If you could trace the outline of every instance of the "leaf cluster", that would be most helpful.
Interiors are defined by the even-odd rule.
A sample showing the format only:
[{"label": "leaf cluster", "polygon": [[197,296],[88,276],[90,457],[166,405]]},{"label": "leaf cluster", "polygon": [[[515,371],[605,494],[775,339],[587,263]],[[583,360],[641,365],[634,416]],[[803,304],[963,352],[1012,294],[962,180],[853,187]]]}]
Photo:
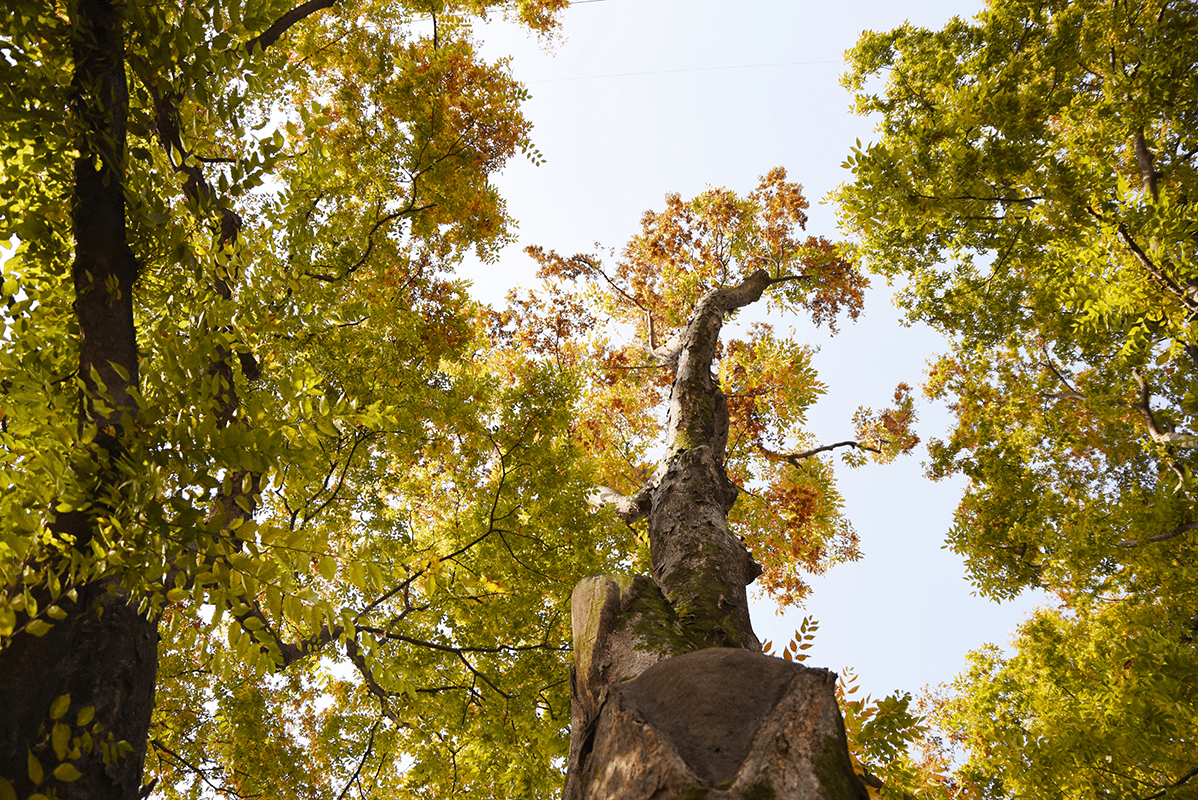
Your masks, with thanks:
[{"label": "leaf cluster", "polygon": [[[1062,607],[1028,622],[1012,658],[980,653],[952,714],[972,759],[962,769],[980,796],[1181,797],[1198,761],[1177,755],[1170,719],[1188,714],[1187,673],[1196,588],[1191,563],[1196,515],[1193,473],[1198,328],[1195,191],[1198,187],[1198,110],[1194,71],[1198,18],[1190,4],[1167,2],[1028,2],[1003,0],[969,21],[955,19],[940,32],[907,27],[865,35],[851,53],[846,82],[861,113],[879,115],[878,141],[855,149],[846,163],[854,179],[838,193],[844,220],[860,238],[860,252],[869,269],[900,282],[900,299],[912,318],[928,322],[950,336],[951,351],[931,364],[927,392],[948,402],[956,420],[947,438],[931,442],[929,472],[935,478],[962,475],[969,481],[948,539],[983,594],[1002,599],[1034,586],[1054,592]],[[1119,679],[1104,655],[1153,642],[1163,650],[1162,682]],[[1132,706],[1161,712],[1164,728],[1118,710]],[[1167,711],[1157,688],[1166,684],[1175,688]],[[1137,743],[1119,732],[1145,721]],[[1042,636],[1050,627],[1070,635]]]},{"label": "leaf cluster", "polygon": [[[452,267],[469,250],[488,256],[505,241],[510,223],[490,177],[516,154],[534,152],[520,107],[528,95],[503,62],[483,63],[470,33],[471,16],[496,12],[495,3],[338,3],[282,26],[291,4],[270,0],[224,3],[124,4],[127,151],[120,155],[129,244],[139,270],[133,300],[139,367],[116,451],[96,445],[104,430],[79,412],[81,392],[98,417],[122,407],[97,376],[78,376],[80,343],[73,305],[72,163],[83,135],[71,107],[73,72],[69,7],[16,0],[2,24],[0,237],[18,245],[3,267],[0,325],[0,519],[0,648],[25,635],[43,635],[77,609],[75,587],[100,581],[160,622],[160,668],[148,766],[161,797],[354,796],[485,793],[489,796],[544,796],[553,792],[569,719],[565,668],[569,590],[582,575],[608,570],[626,544],[623,529],[582,524],[587,481],[577,443],[567,436],[580,387],[568,370],[492,347]],[[548,34],[564,2],[527,0],[508,12]],[[82,515],[93,531],[85,542],[58,534],[61,515]],[[50,719],[40,763],[59,758],[60,724]],[[90,747],[76,730],[63,751]]]},{"label": "leaf cluster", "polygon": [[[842,315],[854,320],[861,310],[866,281],[842,247],[822,238],[803,235],[808,201],[780,167],[761,177],[758,187],[743,197],[728,189],[708,189],[691,200],[668,194],[662,211],[645,211],[639,233],[608,259],[592,254],[563,255],[534,246],[527,251],[539,264],[540,290],[512,293],[507,310],[493,317],[492,338],[517,350],[575,370],[582,380],[582,399],[571,433],[592,460],[592,469],[609,490],[631,496],[652,480],[665,430],[672,375],[668,356],[702,298],[717,290],[732,287],[761,270],[769,277],[768,304],[773,311],[803,314],[834,329]],[[858,538],[843,514],[830,460],[822,454],[842,445],[886,460],[912,448],[914,413],[908,391],[895,396],[899,406],[875,419],[867,413],[858,420],[863,440],[814,449],[814,437],[804,429],[807,410],[825,392],[810,362],[815,350],[777,332],[772,324],[726,325],[712,370],[727,404],[726,466],[731,482],[744,489],[729,519],[765,570],[757,585],[783,605],[799,604],[809,589],[802,575],[818,573],[836,562],[858,558]],[[644,548],[630,564],[644,566]],[[855,466],[864,460],[854,455],[845,458]]]}]

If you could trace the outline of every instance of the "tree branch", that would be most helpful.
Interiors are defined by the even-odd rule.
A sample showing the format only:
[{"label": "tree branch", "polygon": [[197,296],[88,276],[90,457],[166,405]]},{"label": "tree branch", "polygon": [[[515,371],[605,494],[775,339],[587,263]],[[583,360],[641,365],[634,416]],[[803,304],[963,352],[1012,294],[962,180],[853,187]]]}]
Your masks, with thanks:
[{"label": "tree branch", "polygon": [[242,795],[223,786],[218,786],[209,780],[204,770],[192,764],[174,751],[166,746],[159,739],[154,739],[149,742],[154,748],[176,760],[180,764],[199,776],[201,780],[219,794],[228,793],[240,798]]},{"label": "tree branch", "polygon": [[[374,236],[381,226],[398,218],[411,214],[415,214],[432,208],[433,204],[429,203],[418,207],[414,206],[415,198],[415,190],[413,196],[406,207],[379,219],[374,223],[367,235],[367,247],[361,256],[356,262],[345,269],[340,275],[319,272],[305,271],[306,276],[326,282],[336,282],[352,275],[365,264],[375,246]],[[334,266],[332,265],[318,265],[322,266]]]},{"label": "tree branch", "polygon": [[[320,630],[313,635],[297,642],[285,642],[268,620],[256,601],[247,602],[248,609],[239,613],[234,611],[232,615],[257,642],[260,648],[269,654],[269,649],[262,635],[268,636],[270,641],[278,648],[281,661],[280,669],[284,669],[330,643],[344,632],[343,626],[338,625],[331,629],[322,623]],[[257,630],[253,630],[244,624],[250,618],[258,619],[262,627]]]},{"label": "tree branch", "polygon": [[1117,228],[1118,234],[1132,252],[1135,257],[1148,272],[1167,289],[1177,297],[1190,312],[1198,314],[1198,299],[1194,296],[1198,293],[1183,288],[1170,278],[1155,264],[1151,260],[1130,234],[1125,224],[1120,223]]},{"label": "tree branch", "polygon": [[513,652],[525,652],[541,650],[562,651],[569,649],[550,646],[547,641],[540,644],[528,645],[460,646],[441,644],[416,638],[370,626],[358,626],[358,630],[364,631],[385,639],[400,641],[405,643],[458,655],[465,653],[474,653],[493,654]]},{"label": "tree branch", "polygon": [[650,487],[645,487],[633,495],[627,496],[609,487],[600,485],[588,495],[587,501],[590,506],[597,509],[607,505],[614,506],[617,517],[629,525],[648,514],[651,503]]},{"label": "tree branch", "polygon": [[1142,184],[1144,191],[1148,192],[1154,201],[1158,199],[1158,189],[1157,185],[1160,174],[1154,169],[1152,156],[1146,143],[1143,126],[1140,126],[1134,141],[1134,149],[1142,180]]},{"label": "tree branch", "polygon": [[1141,375],[1138,369],[1133,369],[1132,373],[1141,390],[1141,398],[1139,402],[1132,405],[1143,417],[1150,436],[1155,442],[1185,448],[1193,448],[1198,447],[1198,436],[1192,434],[1180,433],[1170,430],[1161,430],[1150,407],[1150,394],[1147,384]]},{"label": "tree branch", "polygon": [[360,760],[353,774],[346,783],[344,787],[337,797],[337,800],[343,800],[350,787],[358,777],[364,765],[372,750],[378,726],[381,720],[381,718],[372,725],[368,743]]},{"label": "tree branch", "polygon": [[830,451],[842,447],[851,447],[879,454],[882,452],[879,448],[863,444],[854,440],[847,440],[836,443],[827,445],[796,453],[786,454],[779,454],[780,457],[798,468],[800,461],[809,458],[821,453]]},{"label": "tree branch", "polygon": [[379,699],[381,705],[382,713],[400,728],[408,727],[390,708],[390,700],[393,694],[382,688],[377,682],[369,665],[366,661],[355,639],[349,638],[345,644],[346,654],[362,676],[366,684],[368,691]]},{"label": "tree branch", "polygon": [[293,26],[314,13],[335,6],[336,0],[309,0],[287,12],[280,17],[262,33],[247,42],[242,46],[247,54],[254,55],[256,45],[263,51],[272,45]]},{"label": "tree branch", "polygon": [[[862,768],[863,774],[859,776],[862,782],[869,787],[879,791],[886,787],[886,784],[878,777],[864,768]],[[902,800],[916,800],[913,796],[904,790],[899,789]]]},{"label": "tree branch", "polygon": [[1174,538],[1188,531],[1198,529],[1198,522],[1183,523],[1169,532],[1148,537],[1141,539],[1133,539],[1123,540],[1118,543],[1118,547],[1129,548],[1135,547],[1145,543],[1152,543],[1164,541]]},{"label": "tree branch", "polygon": [[1198,776],[1198,767],[1196,767],[1164,789],[1143,799],[1144,800],[1156,800],[1166,795],[1172,790],[1186,783],[1191,779]]}]

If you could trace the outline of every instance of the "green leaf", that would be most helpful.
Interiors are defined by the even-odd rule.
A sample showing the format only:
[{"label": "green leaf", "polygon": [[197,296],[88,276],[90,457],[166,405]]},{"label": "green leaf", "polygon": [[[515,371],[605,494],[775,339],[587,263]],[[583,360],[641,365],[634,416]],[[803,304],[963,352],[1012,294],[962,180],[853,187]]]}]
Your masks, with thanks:
[{"label": "green leaf", "polygon": [[26,626],[25,631],[36,637],[44,636],[53,626],[52,624],[40,619],[36,619],[29,622]]},{"label": "green leaf", "polygon": [[93,720],[95,713],[95,707],[91,705],[82,707],[78,712],[76,723],[80,727],[88,725]]}]

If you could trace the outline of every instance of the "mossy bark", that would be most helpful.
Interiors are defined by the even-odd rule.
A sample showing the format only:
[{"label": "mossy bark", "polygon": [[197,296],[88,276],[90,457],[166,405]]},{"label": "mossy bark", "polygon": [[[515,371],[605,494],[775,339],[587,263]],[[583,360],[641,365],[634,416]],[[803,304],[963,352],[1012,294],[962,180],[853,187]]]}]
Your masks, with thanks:
[{"label": "mossy bark", "polygon": [[835,675],[764,656],[749,619],[746,588],[761,570],[728,525],[727,516],[739,492],[724,472],[729,407],[711,370],[725,313],[758,300],[772,281],[760,270],[738,285],[714,290],[701,300],[686,327],[668,344],[654,351],[674,372],[667,429],[667,452],[652,481],[634,498],[611,498],[625,519],[647,515],[652,575],[627,578],[596,576],[578,583],[572,601],[575,652],[572,673],[572,732],[565,800],[703,798],[708,800],[810,798],[866,798],[865,789],[852,770],[834,691]]}]

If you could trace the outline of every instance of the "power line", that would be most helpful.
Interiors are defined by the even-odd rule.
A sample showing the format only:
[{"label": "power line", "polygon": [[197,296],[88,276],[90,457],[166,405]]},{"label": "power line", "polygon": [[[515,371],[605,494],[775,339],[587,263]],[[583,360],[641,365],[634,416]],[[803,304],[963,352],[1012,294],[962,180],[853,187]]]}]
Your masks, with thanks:
[{"label": "power line", "polygon": [[[806,65],[831,64],[843,64],[843,59],[826,60],[789,62],[761,64],[733,65],[648,71],[594,75],[526,81],[530,84],[624,77],[682,73],[709,71],[743,69]],[[602,0],[574,0],[578,2],[599,2]]]}]

